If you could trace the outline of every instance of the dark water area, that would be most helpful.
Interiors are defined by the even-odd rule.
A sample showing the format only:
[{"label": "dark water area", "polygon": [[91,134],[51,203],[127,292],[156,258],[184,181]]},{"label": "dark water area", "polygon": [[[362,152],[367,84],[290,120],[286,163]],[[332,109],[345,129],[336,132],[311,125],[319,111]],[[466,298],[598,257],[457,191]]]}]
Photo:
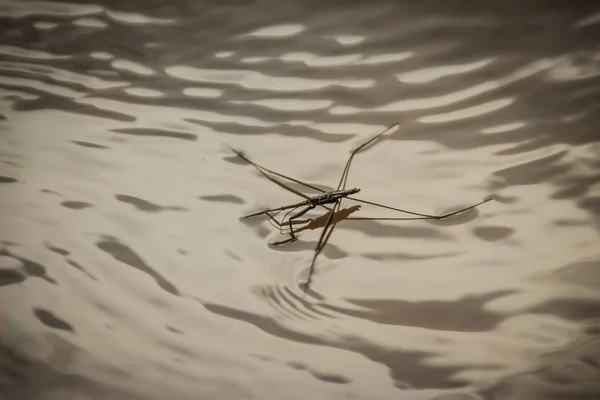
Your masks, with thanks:
[{"label": "dark water area", "polygon": [[[25,399],[425,399],[429,400],[600,399],[600,3],[589,1],[308,1],[139,1],[69,2],[0,0],[0,400]],[[389,220],[407,215],[346,199],[335,220],[336,228],[311,272],[310,263],[329,214],[318,207],[301,216],[309,222],[297,225],[298,240],[282,247],[273,244],[287,238],[266,217],[241,218],[259,210],[293,204],[337,185],[351,149],[396,122],[400,127],[355,156],[347,186],[361,188],[358,198],[420,213],[440,215],[493,196],[495,200],[446,220]],[[317,188],[287,181],[291,190],[283,190],[236,155],[231,147],[263,166]]]}]

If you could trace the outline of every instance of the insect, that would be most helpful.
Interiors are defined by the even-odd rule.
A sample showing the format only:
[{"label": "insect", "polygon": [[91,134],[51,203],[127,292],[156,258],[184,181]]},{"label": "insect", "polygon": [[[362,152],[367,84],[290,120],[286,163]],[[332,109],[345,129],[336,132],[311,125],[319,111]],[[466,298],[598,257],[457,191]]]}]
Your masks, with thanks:
[{"label": "insect", "polygon": [[[268,216],[268,221],[282,233],[287,232],[290,237],[272,244],[277,245],[289,244],[297,240],[296,232],[306,229],[311,229],[310,225],[318,219],[312,219],[300,220],[306,213],[320,206],[327,210],[325,221],[310,264],[307,281],[304,285],[305,293],[309,290],[315,268],[317,258],[329,240],[337,223],[342,219],[355,220],[417,220],[426,219],[441,220],[470,210],[493,199],[493,197],[489,197],[480,202],[458,210],[440,215],[425,214],[393,207],[353,197],[356,193],[361,192],[359,188],[346,189],[350,167],[355,155],[386,133],[396,129],[400,124],[394,124],[352,150],[346,163],[336,190],[326,191],[315,186],[277,172],[262,166],[252,161],[239,151],[232,149],[235,154],[258,170],[266,178],[283,188],[305,199],[297,203],[260,211],[244,216],[245,219],[264,215]],[[358,206],[342,210],[341,206],[343,198],[350,200],[411,215],[411,217],[397,217],[385,218],[349,217],[349,215],[358,210]],[[309,196],[289,186],[274,177],[282,178],[286,180],[317,191],[320,193],[314,196]],[[275,217],[283,211],[287,212],[280,221]],[[293,228],[301,224],[301,228]],[[320,219],[322,223],[323,215]]]}]

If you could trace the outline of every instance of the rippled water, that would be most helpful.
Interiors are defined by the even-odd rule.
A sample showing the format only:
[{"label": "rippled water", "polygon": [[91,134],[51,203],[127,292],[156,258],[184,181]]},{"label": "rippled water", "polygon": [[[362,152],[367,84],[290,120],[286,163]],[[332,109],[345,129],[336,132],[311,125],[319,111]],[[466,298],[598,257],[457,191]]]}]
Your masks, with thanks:
[{"label": "rippled water", "polygon": [[[452,1],[284,2],[103,1],[98,2],[11,1],[0,4],[0,242],[0,399],[597,399],[600,393],[600,135],[598,131],[600,96],[600,11],[593,2],[515,1],[469,2]],[[268,168],[323,188],[336,187],[350,149],[396,121],[402,126],[354,159],[348,186],[361,188],[360,198],[419,212],[439,213],[495,195],[496,199],[468,214],[442,222],[342,220],[317,263],[310,293],[301,290],[320,231],[305,229],[297,242],[280,248],[269,244],[282,238],[264,219],[239,219],[250,212],[303,200],[268,181],[232,153],[230,146]],[[353,217],[398,217],[394,213],[363,204]]]}]

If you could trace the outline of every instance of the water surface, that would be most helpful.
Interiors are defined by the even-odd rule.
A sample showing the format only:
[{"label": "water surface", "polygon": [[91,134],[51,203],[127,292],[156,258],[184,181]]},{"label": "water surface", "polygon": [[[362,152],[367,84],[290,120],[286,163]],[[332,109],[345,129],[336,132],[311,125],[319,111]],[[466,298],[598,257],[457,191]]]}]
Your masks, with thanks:
[{"label": "water surface", "polygon": [[[598,134],[600,58],[598,43],[600,12],[591,2],[515,1],[469,2],[449,1],[265,2],[5,1],[0,6],[0,311],[0,389],[7,399],[453,399],[594,399],[600,396],[600,245],[600,143]],[[269,245],[282,238],[264,219],[242,220],[242,215],[303,200],[264,178],[232,153],[230,145],[266,167],[325,189],[336,186],[351,148],[397,121],[401,127],[355,158],[348,185],[361,188],[360,198],[423,213],[441,213],[493,195],[497,198],[469,214],[446,221],[341,221],[318,261],[310,293],[301,291],[320,230],[303,230],[298,241],[282,248]],[[363,205],[352,217],[395,217],[393,212]]]}]

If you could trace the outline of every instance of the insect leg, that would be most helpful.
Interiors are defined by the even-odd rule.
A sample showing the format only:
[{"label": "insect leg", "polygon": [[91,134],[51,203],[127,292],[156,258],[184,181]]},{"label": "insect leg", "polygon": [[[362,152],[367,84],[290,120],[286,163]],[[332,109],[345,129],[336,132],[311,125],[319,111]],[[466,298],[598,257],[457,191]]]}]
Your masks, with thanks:
[{"label": "insect leg", "polygon": [[302,216],[308,212],[316,207],[313,203],[309,203],[306,207],[290,217],[287,222],[289,229],[289,233],[290,237],[281,241],[273,243],[275,245],[279,245],[292,243],[296,241],[297,237],[294,232],[293,225],[296,219]]}]

